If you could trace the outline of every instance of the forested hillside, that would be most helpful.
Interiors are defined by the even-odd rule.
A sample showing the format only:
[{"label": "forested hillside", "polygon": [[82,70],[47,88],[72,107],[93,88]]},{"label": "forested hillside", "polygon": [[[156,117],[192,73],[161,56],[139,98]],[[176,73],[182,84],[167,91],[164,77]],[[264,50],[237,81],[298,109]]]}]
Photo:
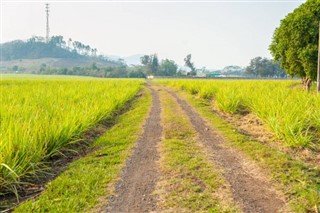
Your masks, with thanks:
[{"label": "forested hillside", "polygon": [[84,44],[78,41],[73,41],[70,37],[68,41],[64,40],[63,36],[52,36],[47,43],[43,37],[35,36],[25,41],[21,40],[16,40],[6,43],[0,44],[1,56],[1,61],[7,61],[25,59],[40,59],[44,58],[77,59],[95,59],[96,62],[103,62],[109,65],[115,65],[119,64],[115,61],[111,60],[106,57],[101,55],[97,55],[97,49],[93,48],[89,45]]}]

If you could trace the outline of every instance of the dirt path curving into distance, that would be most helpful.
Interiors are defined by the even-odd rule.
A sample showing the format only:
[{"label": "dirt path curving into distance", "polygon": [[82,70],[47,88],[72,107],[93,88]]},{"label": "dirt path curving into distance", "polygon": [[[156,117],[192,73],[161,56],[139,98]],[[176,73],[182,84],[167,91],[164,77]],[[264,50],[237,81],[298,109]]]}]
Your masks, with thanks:
[{"label": "dirt path curving into distance", "polygon": [[160,124],[161,121],[160,116],[161,110],[159,96],[157,91],[149,87],[152,95],[152,105],[151,110],[144,126],[144,131],[142,135],[139,139],[134,149],[131,157],[127,160],[126,165],[122,172],[121,179],[115,186],[115,193],[116,195],[109,198],[109,206],[104,210],[107,212],[151,212],[156,210],[157,198],[152,193],[154,190],[159,176],[156,162],[159,158],[159,154],[157,150],[157,144],[161,141],[162,133],[162,128]]},{"label": "dirt path curving into distance", "polygon": [[[200,116],[196,110],[174,92],[168,89],[163,89],[172,95],[180,106],[185,111],[198,134],[200,140],[208,151],[212,160],[223,172],[226,180],[230,186],[234,201],[242,208],[243,212],[257,212],[261,213],[278,212],[287,212],[285,200],[281,194],[277,192],[272,184],[268,179],[264,177],[263,172],[255,163],[247,159],[238,151],[225,145],[225,139],[209,124]],[[144,132],[138,141],[134,149],[131,157],[127,160],[126,165],[122,172],[121,179],[115,186],[115,196],[109,197],[109,205],[105,208],[105,212],[157,212],[157,199],[156,195],[152,194],[155,189],[156,184],[160,175],[157,166],[159,155],[157,148],[162,136],[161,117],[161,105],[156,87],[148,85],[151,91],[152,97],[152,107],[144,127]]]},{"label": "dirt path curving into distance", "polygon": [[248,162],[239,152],[231,148],[224,146],[224,139],[215,131],[206,122],[189,104],[175,93],[173,91],[167,90],[176,100],[189,117],[192,124],[199,135],[199,138],[203,144],[208,150],[214,163],[218,165],[223,171],[227,182],[229,183],[235,202],[239,204],[244,212],[257,212],[261,213],[282,212],[286,212],[284,199],[277,193],[273,186],[267,179],[262,176],[257,167],[252,162]]}]

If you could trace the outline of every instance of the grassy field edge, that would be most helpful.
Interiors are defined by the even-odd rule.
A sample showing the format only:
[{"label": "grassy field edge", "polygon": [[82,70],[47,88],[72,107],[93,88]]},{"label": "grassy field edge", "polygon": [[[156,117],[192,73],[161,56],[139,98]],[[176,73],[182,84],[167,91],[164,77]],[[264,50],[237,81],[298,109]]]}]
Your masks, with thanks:
[{"label": "grassy field edge", "polygon": [[91,128],[93,128],[101,122],[110,119],[131,100],[134,99],[145,83],[141,80],[126,80],[106,79],[86,80],[82,79],[76,80],[65,79],[37,80],[16,79],[12,80],[7,79],[0,82],[0,88],[2,92],[0,99],[1,128],[0,135],[1,140],[0,153],[0,194],[1,198],[15,192],[18,198],[18,193],[23,194],[35,177],[44,176],[48,173],[47,162],[56,157],[65,149],[82,141],[82,137]]},{"label": "grassy field edge", "polygon": [[202,116],[218,130],[227,140],[229,145],[238,149],[257,162],[262,167],[270,172],[270,178],[277,183],[280,189],[284,192],[287,197],[291,207],[294,212],[319,212],[320,204],[320,171],[309,167],[302,163],[291,158],[290,156],[280,152],[270,147],[266,146],[255,140],[238,132],[237,128],[221,118],[212,111],[210,103],[204,99],[198,98],[184,91],[179,91],[179,94],[187,100],[191,105],[197,109],[201,116]]},{"label": "grassy field edge", "polygon": [[16,212],[81,212],[88,211],[99,208],[107,202],[106,198],[113,193],[113,186],[120,174],[120,170],[124,165],[126,159],[131,155],[131,149],[142,132],[142,127],[150,109],[151,103],[151,96],[149,91],[145,89],[142,96],[135,101],[129,111],[119,116],[118,121],[115,125],[102,136],[95,141],[93,145],[97,150],[85,157],[71,163],[66,170],[58,177],[47,185],[45,191],[38,198],[27,201],[14,210]]},{"label": "grassy field edge", "polygon": [[238,212],[236,205],[231,200],[231,192],[227,192],[226,186],[222,175],[209,159],[208,154],[203,146],[198,141],[197,135],[188,117],[183,111],[176,101],[166,92],[160,90],[160,99],[163,107],[162,110],[163,139],[159,147],[160,157],[159,164],[163,175],[157,186],[157,193],[160,199],[158,206],[164,212]]}]

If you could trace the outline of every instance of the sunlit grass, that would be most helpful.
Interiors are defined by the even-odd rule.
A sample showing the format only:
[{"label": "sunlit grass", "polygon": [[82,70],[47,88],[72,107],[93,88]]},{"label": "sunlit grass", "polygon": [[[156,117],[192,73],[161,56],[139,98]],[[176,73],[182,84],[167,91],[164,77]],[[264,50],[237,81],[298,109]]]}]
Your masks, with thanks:
[{"label": "sunlit grass", "polygon": [[142,96],[136,99],[128,111],[115,119],[115,125],[93,143],[92,147],[94,147],[95,151],[84,157],[71,163],[64,172],[46,186],[46,190],[38,197],[22,204],[13,212],[69,212],[100,212],[99,209],[106,204],[106,199],[113,191],[113,186],[120,174],[121,170],[125,163],[125,161],[132,152],[132,148],[143,130],[142,126],[147,115],[150,109],[151,101],[151,92],[145,91]]},{"label": "sunlit grass", "polygon": [[214,107],[225,113],[239,113],[245,109],[254,113],[273,131],[276,137],[285,141],[286,145],[292,147],[312,147],[314,143],[319,142],[320,116],[320,96],[297,89],[293,88],[293,85],[299,83],[296,81],[281,81],[277,80],[271,81],[265,80],[261,81],[247,80],[231,80],[227,81],[219,80],[158,80],[158,82],[182,89],[194,95],[196,94],[205,99],[214,99]]},{"label": "sunlit grass", "polygon": [[16,73],[1,73],[0,71],[0,79],[37,79],[41,80],[46,79],[67,79],[97,79],[94,77],[85,76],[67,75],[42,75],[34,74]]},{"label": "sunlit grass", "polygon": [[80,79],[49,79],[45,80],[21,79],[8,78],[4,79],[0,82],[1,95],[0,116],[1,127],[0,132],[0,194],[6,191],[17,191],[17,186],[26,178],[32,176],[43,169],[43,161],[48,158],[58,153],[64,147],[68,144],[77,142],[79,137],[84,131],[93,126],[98,122],[112,115],[112,113],[120,109],[128,100],[132,99],[141,88],[143,81],[133,80],[126,80]]},{"label": "sunlit grass", "polygon": [[219,116],[212,112],[212,108],[208,102],[208,101],[201,99],[195,99],[192,95],[185,93],[181,93],[198,111],[201,115],[211,123],[226,139],[226,145],[235,147],[252,159],[256,162],[263,168],[267,170],[267,175],[277,183],[280,190],[282,190],[287,198],[287,201],[290,206],[292,211],[288,212],[319,212],[320,194],[319,181],[320,183],[320,172],[318,169],[312,168],[300,161],[292,158],[292,156],[283,153],[278,150],[254,140],[252,138],[238,132],[237,128],[225,121]]}]

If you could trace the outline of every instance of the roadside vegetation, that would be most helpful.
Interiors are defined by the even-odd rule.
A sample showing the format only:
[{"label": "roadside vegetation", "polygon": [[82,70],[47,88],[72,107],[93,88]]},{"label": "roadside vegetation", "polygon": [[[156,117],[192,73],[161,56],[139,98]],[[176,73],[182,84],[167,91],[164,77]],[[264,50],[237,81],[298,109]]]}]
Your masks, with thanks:
[{"label": "roadside vegetation", "polygon": [[160,96],[163,108],[162,115],[162,123],[164,131],[164,138],[161,143],[160,148],[160,169],[163,175],[157,187],[157,193],[160,197],[159,206],[163,211],[176,212],[237,212],[236,207],[230,202],[231,193],[227,191],[225,184],[221,175],[209,160],[208,155],[205,150],[197,140],[197,133],[193,128],[188,118],[179,106],[167,92],[160,92]]},{"label": "roadside vegetation", "polygon": [[[263,168],[270,172],[270,176],[275,182],[279,184],[278,188],[283,191],[287,198],[287,201],[294,212],[319,212],[320,194],[319,181],[320,183],[320,170],[304,163],[304,162],[294,159],[294,157],[268,145],[260,142],[256,140],[249,135],[243,135],[236,126],[234,126],[224,120],[214,112],[213,108],[215,103],[214,98],[215,96],[210,96],[210,98],[197,90],[187,89],[185,88],[184,96],[200,113],[205,118],[222,133],[222,135],[228,139],[228,144],[235,147],[245,153],[258,163]],[[179,85],[179,81],[164,81],[160,82],[175,88]],[[198,85],[198,88],[208,89],[205,82],[194,81],[195,85]],[[236,93],[234,90],[234,96],[225,99],[232,103],[233,98],[237,99]],[[236,109],[244,109],[230,107],[231,111],[229,112],[237,112]],[[286,86],[290,86],[293,82],[284,82]],[[234,81],[231,81],[229,86],[238,84]],[[215,90],[215,95],[217,94],[219,90]],[[254,90],[252,90],[251,94],[254,94]],[[238,90],[233,89],[240,92],[239,87]],[[284,100],[283,104],[287,104]],[[191,83],[191,81],[184,81],[187,82]],[[212,84],[212,81],[207,81]],[[220,82],[221,84],[226,82]]]},{"label": "roadside vegetation", "polygon": [[46,190],[37,198],[28,201],[19,206],[14,212],[97,212],[106,205],[106,200],[113,192],[114,188],[113,186],[120,174],[120,170],[124,165],[126,160],[131,153],[131,149],[140,134],[142,134],[142,126],[150,108],[151,102],[151,96],[148,90],[144,90],[142,96],[136,99],[128,111],[115,119],[115,125],[102,136],[95,141],[91,147],[95,151],[84,157],[71,163],[66,170],[57,178],[46,186]]},{"label": "roadside vegetation", "polygon": [[130,100],[132,100],[142,87],[144,81],[136,80],[111,80],[85,79],[15,79],[4,79],[0,82],[1,98],[0,115],[1,113],[0,148],[0,195],[10,192],[17,193],[21,186],[28,184],[26,180],[46,173],[46,161],[55,156],[61,154],[61,150],[70,144],[76,144],[79,140],[80,136],[87,130],[95,125],[100,121],[110,118]]},{"label": "roadside vegetation", "polygon": [[298,81],[251,81],[247,80],[237,81],[203,80],[194,81],[192,80],[159,80],[160,83],[179,88],[205,99],[215,108],[225,113],[234,114],[243,114],[251,112],[257,115],[272,131],[278,139],[281,139],[286,146],[296,148],[302,148],[306,147],[320,152],[319,142],[320,138],[320,127],[319,123],[320,117],[320,97],[314,94],[310,94],[295,88],[294,88]]}]

